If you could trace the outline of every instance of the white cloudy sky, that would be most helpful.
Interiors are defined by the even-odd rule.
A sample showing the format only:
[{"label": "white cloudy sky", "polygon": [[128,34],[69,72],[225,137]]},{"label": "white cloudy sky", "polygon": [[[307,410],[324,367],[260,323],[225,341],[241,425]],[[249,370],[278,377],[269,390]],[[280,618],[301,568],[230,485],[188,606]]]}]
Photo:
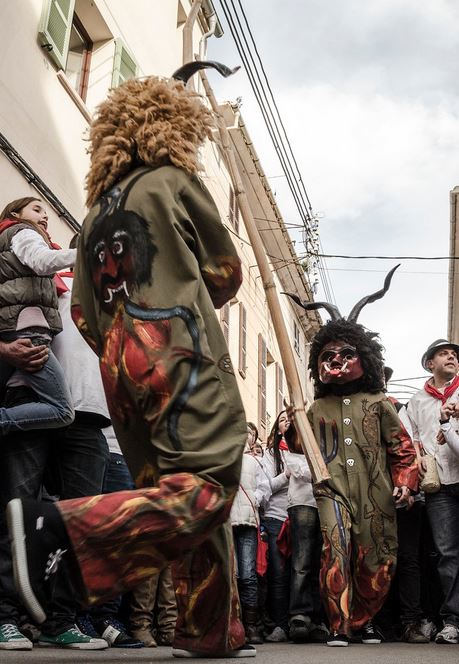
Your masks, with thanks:
[{"label": "white cloudy sky", "polygon": [[[405,0],[241,0],[246,13],[315,212],[320,213],[320,234],[325,253],[418,256],[448,256],[449,247],[449,191],[459,183],[459,98],[457,69],[459,38],[459,5],[456,0],[423,1]],[[420,357],[430,342],[447,334],[447,260],[433,261],[404,260],[393,280],[392,287],[383,300],[364,308],[359,321],[379,333],[386,350],[386,362],[394,368],[396,378],[422,376]],[[385,274],[398,260],[326,260],[337,304],[344,316],[359,298],[380,288]],[[242,112],[268,177],[282,174],[244,71],[225,81],[209,74],[218,97],[233,100],[242,95]],[[209,40],[209,58],[218,59],[232,66],[241,62],[218,1],[214,2],[226,34],[220,39]],[[274,177],[271,181],[285,220],[298,223],[298,215],[282,178]]]}]

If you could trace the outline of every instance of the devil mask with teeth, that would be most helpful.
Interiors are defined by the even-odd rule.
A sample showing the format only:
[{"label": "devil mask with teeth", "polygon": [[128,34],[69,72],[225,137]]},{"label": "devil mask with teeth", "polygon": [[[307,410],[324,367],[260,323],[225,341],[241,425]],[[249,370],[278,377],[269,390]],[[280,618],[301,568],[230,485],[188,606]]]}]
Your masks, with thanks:
[{"label": "devil mask with teeth", "polygon": [[382,289],[371,295],[364,297],[356,304],[347,318],[342,317],[336,307],[326,302],[303,302],[295,295],[289,294],[292,299],[306,310],[326,308],[332,319],[323,325],[312,341],[309,365],[314,382],[315,398],[325,397],[329,394],[348,394],[359,391],[376,393],[384,389],[383,366],[384,368],[383,348],[377,339],[378,335],[367,330],[357,322],[358,316],[364,306],[383,297],[389,288],[393,274],[398,266],[396,266],[387,275]]}]

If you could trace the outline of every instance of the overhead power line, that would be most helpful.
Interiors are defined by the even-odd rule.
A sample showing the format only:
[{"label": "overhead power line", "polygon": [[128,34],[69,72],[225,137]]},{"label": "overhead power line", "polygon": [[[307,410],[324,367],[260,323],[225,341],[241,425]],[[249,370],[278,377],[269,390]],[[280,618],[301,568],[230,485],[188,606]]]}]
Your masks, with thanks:
[{"label": "overhead power line", "polygon": [[306,255],[311,257],[328,258],[351,259],[361,260],[366,259],[398,260],[424,260],[428,261],[433,260],[459,260],[459,256],[396,256],[360,255],[346,255],[328,254],[318,253],[316,254],[310,252]]},{"label": "overhead power line", "polygon": [[[305,187],[303,179],[282,119],[257,46],[241,1],[238,0],[238,10],[233,0],[220,0],[221,7],[240,56],[275,150],[278,157],[301,220],[304,232],[304,242],[307,249],[323,248],[318,245],[317,220],[314,215],[309,197]],[[334,301],[334,296],[326,266],[322,257],[318,255],[314,260],[314,266],[319,270],[326,296],[329,301]]]}]

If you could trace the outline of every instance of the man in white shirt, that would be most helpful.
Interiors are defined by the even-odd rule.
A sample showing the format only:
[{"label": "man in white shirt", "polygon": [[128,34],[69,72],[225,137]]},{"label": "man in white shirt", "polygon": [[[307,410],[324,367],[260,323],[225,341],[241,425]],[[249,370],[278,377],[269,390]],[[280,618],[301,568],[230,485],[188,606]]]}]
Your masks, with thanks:
[{"label": "man in white shirt", "polygon": [[438,570],[445,598],[440,611],[444,624],[443,629],[437,634],[436,643],[459,644],[459,459],[447,445],[438,445],[437,438],[441,424],[441,405],[446,402],[456,402],[459,397],[459,347],[444,339],[438,339],[429,346],[421,360],[423,368],[432,373],[432,377],[426,383],[412,398],[408,404],[407,409],[413,432],[413,443],[427,454],[435,457],[441,484],[440,490],[436,493],[426,494],[426,507],[435,545],[439,554]]}]

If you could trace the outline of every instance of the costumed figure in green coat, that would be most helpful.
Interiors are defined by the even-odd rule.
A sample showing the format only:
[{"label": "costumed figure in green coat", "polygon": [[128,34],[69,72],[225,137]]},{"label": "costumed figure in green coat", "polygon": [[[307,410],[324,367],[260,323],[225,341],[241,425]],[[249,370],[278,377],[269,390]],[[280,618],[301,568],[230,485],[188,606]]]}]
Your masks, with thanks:
[{"label": "costumed figure in green coat", "polygon": [[[231,531],[227,522],[238,487],[247,422],[227,348],[215,311],[232,298],[242,282],[240,259],[207,188],[198,177],[200,149],[215,125],[211,113],[197,94],[185,87],[187,79],[202,67],[213,67],[226,76],[234,72],[219,63],[195,62],[183,66],[168,80],[155,77],[128,81],[110,92],[108,99],[100,105],[90,130],[91,167],[87,180],[89,213],[84,223],[78,250],[72,302],[72,318],[99,358],[112,424],[138,490],[59,502],[55,508],[13,500],[8,511],[16,561],[17,584],[30,613],[39,621],[44,619],[49,568],[57,567],[56,549],[71,562],[83,604],[97,603],[139,585],[172,562],[178,613],[173,649],[174,656],[242,657],[255,655],[255,649],[245,645],[234,575]],[[30,533],[27,525],[41,519],[40,533]]]},{"label": "costumed figure in green coat", "polygon": [[364,643],[380,643],[372,624],[372,618],[382,606],[395,570],[397,550],[395,503],[405,502],[411,493],[417,491],[418,477],[415,451],[410,438],[400,423],[396,411],[383,392],[384,385],[382,348],[375,335],[356,322],[362,307],[382,297],[389,288],[394,269],[387,275],[383,289],[359,301],[345,320],[335,306],[325,302],[303,303],[295,296],[290,296],[307,310],[324,307],[332,317],[315,335],[311,347],[309,366],[314,381],[315,399],[309,411],[308,416],[330,475],[329,480],[315,487],[323,538],[323,546],[320,579],[322,596],[329,621],[331,634],[327,643],[331,646],[346,646],[353,631],[358,631]]}]

